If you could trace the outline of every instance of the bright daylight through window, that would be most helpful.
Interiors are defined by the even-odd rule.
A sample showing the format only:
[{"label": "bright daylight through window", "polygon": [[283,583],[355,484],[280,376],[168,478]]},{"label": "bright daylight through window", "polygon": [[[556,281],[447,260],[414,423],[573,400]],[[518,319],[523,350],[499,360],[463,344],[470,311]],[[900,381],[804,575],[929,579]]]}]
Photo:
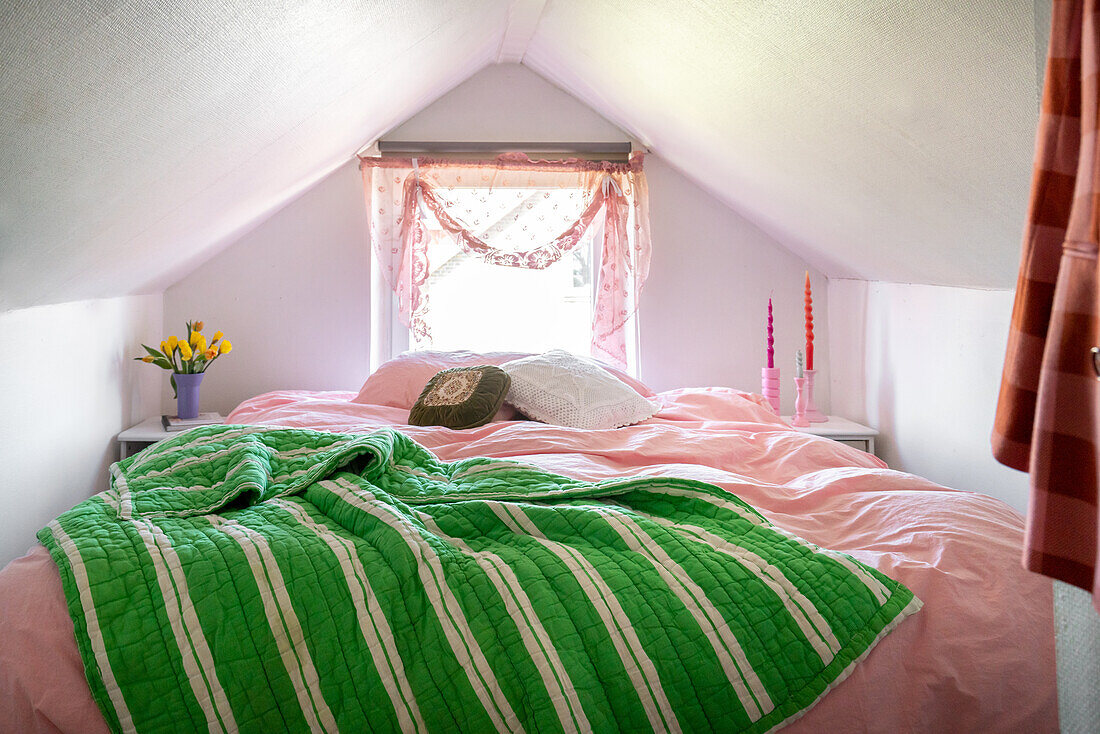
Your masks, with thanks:
[{"label": "bright daylight through window", "polygon": [[[592,337],[593,281],[593,237],[585,237],[558,261],[541,270],[486,263],[480,256],[463,251],[453,237],[445,236],[431,217],[425,223],[430,239],[428,250],[429,274],[424,289],[429,303],[425,318],[431,335],[420,339],[411,334],[413,348],[522,351],[536,353],[558,347],[578,354],[588,354]],[[447,190],[448,210],[460,215],[475,236],[505,251],[527,251],[550,241],[566,230],[588,203],[584,190],[568,189],[454,187]]]}]

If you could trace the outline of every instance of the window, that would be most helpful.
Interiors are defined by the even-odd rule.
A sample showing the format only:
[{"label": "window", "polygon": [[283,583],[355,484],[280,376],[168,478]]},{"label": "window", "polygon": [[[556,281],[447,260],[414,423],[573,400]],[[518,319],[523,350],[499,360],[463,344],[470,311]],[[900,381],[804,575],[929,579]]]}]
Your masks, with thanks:
[{"label": "window", "polygon": [[635,371],[637,303],[648,272],[650,256],[647,188],[642,170],[643,155],[635,151],[626,163],[576,160],[532,161],[520,152],[503,154],[493,161],[461,161],[363,157],[361,161],[372,245],[371,367],[409,348],[540,351],[556,347],[591,355],[624,369]]},{"label": "window", "polygon": [[[410,333],[410,348],[422,349],[539,352],[558,347],[581,355],[590,352],[593,301],[592,237],[586,237],[556,262],[543,269],[528,269],[488,263],[475,254],[466,252],[428,218],[428,277],[423,289],[428,303],[425,319],[431,335],[420,338]],[[531,243],[551,241],[584,209],[585,199],[582,190],[517,188],[489,190],[471,187],[448,190],[449,208],[460,210],[471,225],[472,234],[510,252],[529,248]]]}]

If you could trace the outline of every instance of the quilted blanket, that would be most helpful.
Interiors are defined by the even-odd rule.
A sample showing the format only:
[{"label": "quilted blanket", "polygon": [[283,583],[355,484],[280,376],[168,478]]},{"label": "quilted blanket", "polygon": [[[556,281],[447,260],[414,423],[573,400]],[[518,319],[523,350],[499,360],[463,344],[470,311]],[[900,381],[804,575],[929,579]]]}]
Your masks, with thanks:
[{"label": "quilted blanket", "polygon": [[57,562],[92,692],[112,730],[526,731],[766,731],[803,712],[848,673],[879,639],[921,604],[906,587],[846,555],[822,549],[773,526],[749,505],[717,487],[693,480],[646,476],[585,483],[512,461],[476,458],[446,463],[396,430],[354,435],[285,428],[210,426],[183,433],[113,466],[111,487],[48,524],[38,535]]}]

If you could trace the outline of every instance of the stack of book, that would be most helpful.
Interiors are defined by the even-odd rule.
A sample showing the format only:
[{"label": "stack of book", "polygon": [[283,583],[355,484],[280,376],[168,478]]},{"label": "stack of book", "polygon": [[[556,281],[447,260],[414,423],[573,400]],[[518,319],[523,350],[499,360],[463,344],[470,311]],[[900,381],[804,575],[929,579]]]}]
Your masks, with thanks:
[{"label": "stack of book", "polygon": [[224,422],[224,417],[215,412],[199,413],[195,418],[187,419],[182,419],[177,416],[162,415],[162,424],[166,432],[173,432],[182,431],[199,426],[216,424],[220,424]]}]

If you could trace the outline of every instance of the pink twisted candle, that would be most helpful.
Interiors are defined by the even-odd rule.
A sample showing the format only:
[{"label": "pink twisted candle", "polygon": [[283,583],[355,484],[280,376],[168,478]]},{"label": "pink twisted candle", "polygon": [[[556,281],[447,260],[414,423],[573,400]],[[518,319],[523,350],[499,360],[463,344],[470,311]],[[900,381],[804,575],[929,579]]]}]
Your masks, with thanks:
[{"label": "pink twisted candle", "polygon": [[805,280],[805,325],[806,347],[806,369],[810,370],[814,370],[814,344],[812,301],[811,286],[808,271],[806,271]]},{"label": "pink twisted candle", "polygon": [[772,299],[769,297],[768,308],[767,335],[767,368],[774,368],[774,345],[773,322],[773,312]]}]

